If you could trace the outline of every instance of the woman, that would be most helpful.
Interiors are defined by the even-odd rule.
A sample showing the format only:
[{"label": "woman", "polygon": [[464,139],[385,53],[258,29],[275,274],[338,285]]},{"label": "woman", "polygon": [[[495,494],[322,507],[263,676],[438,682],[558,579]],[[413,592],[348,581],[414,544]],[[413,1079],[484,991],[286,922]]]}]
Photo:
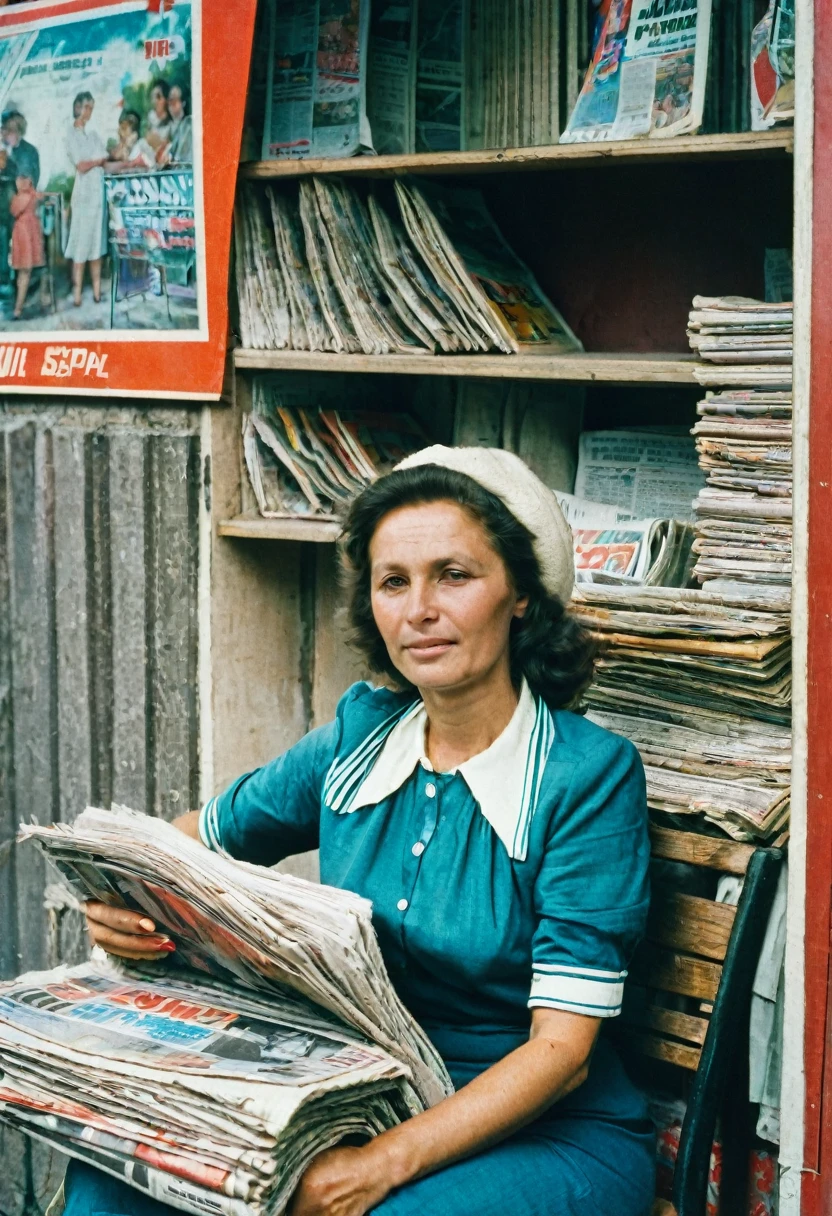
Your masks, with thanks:
[{"label": "woman", "polygon": [[171,133],[171,117],[168,107],[168,100],[170,87],[166,81],[161,78],[154,82],[150,92],[150,108],[146,116],[146,132],[145,137],[148,143],[157,155],[169,140]]},{"label": "woman", "polygon": [[89,265],[94,301],[98,303],[101,297],[101,260],[106,250],[103,165],[107,162],[106,148],[97,132],[88,129],[88,124],[93,112],[95,98],[87,91],[77,93],[73,103],[74,121],[69,133],[68,152],[75,169],[75,178],[71,198],[71,220],[65,255],[72,263],[72,299],[76,308],[81,306],[85,263]]},{"label": "woman", "polygon": [[[374,921],[392,982],[442,1053],[457,1089],[453,1097],[361,1147],[339,1146],[316,1157],[295,1193],[290,1216],[611,1216],[647,1216],[653,1196],[653,1137],[644,1105],[599,1029],[619,1008],[628,958],[643,928],[647,905],[648,844],[643,770],[633,745],[565,710],[592,674],[592,643],[561,607],[572,591],[572,537],[553,496],[517,457],[501,450],[432,448],[417,454],[359,495],[345,525],[345,547],[353,578],[351,614],[358,638],[371,664],[402,691],[356,684],[341,700],[335,722],[316,730],[276,761],[241,778],[202,810],[179,819],[181,830],[233,855],[266,864],[319,844],[322,881],[359,892],[373,901]],[[91,937],[108,950],[132,958],[158,958],[174,944],[138,915],[90,904]],[[67,1216],[90,1212],[153,1215],[166,1211],[75,1164],[69,1172]]]},{"label": "woman", "polygon": [[192,118],[189,112],[190,106],[190,95],[185,86],[176,84],[171,86],[168,97],[168,109],[171,117],[170,140],[159,156],[160,164],[190,164],[193,160]]}]

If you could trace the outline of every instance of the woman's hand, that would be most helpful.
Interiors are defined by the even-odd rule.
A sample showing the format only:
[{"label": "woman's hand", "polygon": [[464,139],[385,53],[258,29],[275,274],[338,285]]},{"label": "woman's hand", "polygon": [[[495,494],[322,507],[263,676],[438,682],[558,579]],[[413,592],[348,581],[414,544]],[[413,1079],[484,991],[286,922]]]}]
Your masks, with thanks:
[{"label": "woman's hand", "polygon": [[288,1216],[362,1216],[382,1202],[394,1185],[385,1169],[383,1155],[375,1151],[376,1141],[359,1148],[340,1146],[325,1151],[315,1157],[303,1176],[290,1206]]},{"label": "woman's hand", "polygon": [[133,960],[137,959],[154,961],[167,956],[176,947],[165,933],[157,933],[153,921],[142,914],[125,908],[114,908],[100,902],[90,901],[84,905],[88,930],[92,944],[100,946],[108,953]]}]

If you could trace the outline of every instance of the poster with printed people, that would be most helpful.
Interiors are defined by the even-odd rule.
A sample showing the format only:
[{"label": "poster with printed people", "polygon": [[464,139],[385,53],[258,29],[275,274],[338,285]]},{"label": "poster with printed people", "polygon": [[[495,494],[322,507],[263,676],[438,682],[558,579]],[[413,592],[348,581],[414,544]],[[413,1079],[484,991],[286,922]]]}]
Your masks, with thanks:
[{"label": "poster with printed people", "polygon": [[[220,347],[224,345],[229,228],[242,125],[255,0],[108,0],[36,0],[0,11],[0,393],[33,385],[63,389],[188,396],[217,396],[221,382]],[[203,96],[214,113],[212,150],[222,149],[222,172],[211,174],[212,197],[206,198],[203,174],[203,133],[208,125]],[[178,343],[201,344],[208,349],[178,364],[179,375],[198,375],[199,383],[176,383],[166,352]],[[140,371],[148,365],[145,342],[153,342],[155,378]],[[242,66],[240,72],[228,73],[229,58]],[[209,239],[215,222],[220,240]]]}]

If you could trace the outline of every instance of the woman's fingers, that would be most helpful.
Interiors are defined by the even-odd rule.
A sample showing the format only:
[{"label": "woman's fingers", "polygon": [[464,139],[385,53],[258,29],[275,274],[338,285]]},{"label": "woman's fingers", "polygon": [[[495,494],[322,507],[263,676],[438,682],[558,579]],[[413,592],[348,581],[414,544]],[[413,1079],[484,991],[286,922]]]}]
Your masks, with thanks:
[{"label": "woman's fingers", "polygon": [[95,926],[91,931],[95,943],[110,951],[131,951],[137,953],[170,953],[174,948],[173,943],[163,935],[139,935],[128,933],[123,933],[100,926]]},{"label": "woman's fingers", "polygon": [[88,929],[93,944],[100,946],[108,952],[125,958],[153,960],[163,957],[175,949],[173,942],[163,933],[156,932],[154,922],[140,913],[121,908],[114,908],[96,901],[91,901],[85,905]]},{"label": "woman's fingers", "polygon": [[146,935],[154,933],[156,927],[153,921],[141,913],[124,908],[116,908],[97,901],[88,901],[84,906],[87,920],[121,932]]}]

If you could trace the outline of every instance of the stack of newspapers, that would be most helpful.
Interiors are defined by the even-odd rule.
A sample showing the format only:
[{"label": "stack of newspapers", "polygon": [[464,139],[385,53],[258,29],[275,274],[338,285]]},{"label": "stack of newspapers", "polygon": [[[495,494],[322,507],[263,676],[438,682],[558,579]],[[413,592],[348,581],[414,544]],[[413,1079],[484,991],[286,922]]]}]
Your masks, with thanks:
[{"label": "stack of newspapers", "polygon": [[707,587],[724,580],[789,585],[792,573],[792,369],[793,311],[791,303],[771,304],[739,297],[695,298],[689,329],[690,341],[703,363],[694,370],[698,382],[714,390],[697,407],[699,419],[694,428],[699,462],[707,480],[695,503],[697,519],[694,549],[698,558],[694,574]]},{"label": "stack of newspapers", "polygon": [[580,350],[580,344],[528,269],[503,238],[479,191],[397,179],[392,188],[380,183],[366,192],[340,179],[314,177],[282,188],[268,187],[263,197],[252,185],[242,184],[235,210],[235,249],[240,331],[244,347],[374,354],[430,354],[440,352],[564,353]]},{"label": "stack of newspapers", "polygon": [[206,849],[166,823],[124,810],[86,810],[72,826],[25,827],[21,836],[36,841],[82,900],[91,898],[141,911],[172,937],[177,949],[164,963],[116,965],[111,959],[24,976],[0,986],[0,1120],[102,1169],[182,1211],[236,1216],[280,1216],[310,1159],[346,1136],[371,1137],[444,1098],[453,1089],[441,1059],[396,995],[384,969],[367,901],[353,894],[231,860]]},{"label": "stack of newspapers", "polygon": [[592,720],[633,740],[643,757],[647,778],[648,804],[656,811],[705,819],[739,840],[769,840],[784,832],[788,817],[791,763],[790,709],[791,699],[790,599],[788,589],[776,587],[749,588],[738,584],[719,592],[656,587],[640,589],[580,585],[571,604],[576,615],[602,645],[595,680],[585,695]]},{"label": "stack of newspapers", "polygon": [[354,495],[385,472],[391,471],[406,455],[430,443],[421,426],[408,415],[387,413],[370,409],[347,409],[313,403],[295,404],[295,394],[286,388],[282,378],[256,377],[252,388],[252,410],[243,423],[243,448],[247,470],[260,514],[267,518],[305,516],[336,520],[336,508],[349,502]]}]

